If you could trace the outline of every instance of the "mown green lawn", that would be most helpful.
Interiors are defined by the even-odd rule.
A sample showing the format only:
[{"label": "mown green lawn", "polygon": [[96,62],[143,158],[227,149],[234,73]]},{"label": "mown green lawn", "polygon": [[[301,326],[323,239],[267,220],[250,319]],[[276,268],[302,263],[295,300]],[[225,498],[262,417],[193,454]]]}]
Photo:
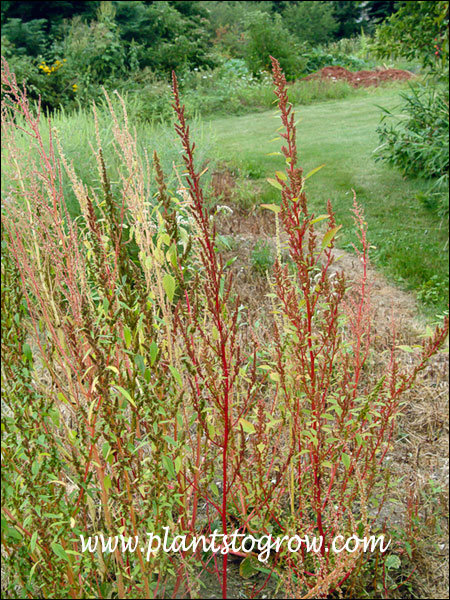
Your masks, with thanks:
[{"label": "mown green lawn", "polygon": [[[380,117],[380,109],[377,104],[391,109],[399,102],[398,91],[391,89],[378,89],[367,96],[296,107],[296,117],[298,121],[298,144],[300,163],[307,172],[324,163],[324,167],[308,181],[308,196],[313,210],[318,213],[325,213],[328,198],[332,201],[339,222],[345,225],[339,242],[344,248],[354,237],[350,210],[355,189],[358,202],[363,206],[368,224],[371,243],[376,246],[371,257],[390,277],[405,287],[419,292],[427,300],[425,310],[433,315],[446,310],[448,285],[448,262],[447,227],[415,198],[416,194],[426,189],[427,183],[418,179],[405,179],[399,172],[374,160],[373,153],[379,142],[376,130]],[[219,159],[239,168],[242,174],[253,179],[261,191],[254,199],[255,203],[278,201],[278,192],[264,180],[276,170],[283,167],[283,158],[267,154],[279,150],[280,142],[272,141],[280,124],[275,111],[249,115],[216,119],[211,123],[215,138],[215,150]]]}]

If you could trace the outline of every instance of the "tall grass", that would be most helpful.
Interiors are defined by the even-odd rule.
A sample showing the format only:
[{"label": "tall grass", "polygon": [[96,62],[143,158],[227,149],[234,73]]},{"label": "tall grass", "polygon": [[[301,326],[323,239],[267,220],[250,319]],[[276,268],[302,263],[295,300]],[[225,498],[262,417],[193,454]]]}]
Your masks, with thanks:
[{"label": "tall grass", "polygon": [[[49,143],[51,129],[59,139],[64,140],[64,153],[68,161],[73,162],[76,173],[82,177],[86,185],[98,189],[97,168],[92,159],[92,140],[95,139],[97,126],[103,143],[104,158],[108,166],[113,189],[120,178],[121,160],[114,150],[113,124],[107,103],[103,101],[97,108],[97,125],[96,125],[91,107],[79,107],[77,111],[67,112],[63,109],[56,111],[49,117],[41,116],[40,125],[40,134],[45,144]],[[168,175],[168,188],[177,187],[178,183],[174,169],[182,166],[178,142],[172,126],[168,123],[162,123],[156,119],[152,121],[132,121],[136,134],[137,151],[140,157],[150,156],[155,150],[161,158],[161,166]],[[214,167],[214,159],[211,158],[214,136],[211,126],[193,118],[192,130],[196,137],[198,159],[201,165],[209,170],[205,173],[206,180]],[[69,212],[73,216],[80,214],[80,208],[72,186],[66,173],[62,173],[62,188]],[[24,156],[28,154],[30,159],[36,156],[35,149],[29,146],[29,141],[25,133],[21,132],[16,136],[15,143],[17,148]],[[8,160],[5,160],[1,175],[2,186],[4,190],[11,176]],[[117,110],[121,111],[119,99],[113,93],[110,104]],[[23,123],[23,117],[17,114],[18,124]],[[152,193],[157,191],[152,183]],[[58,157],[58,149],[54,150]],[[130,100],[132,113],[133,106]]]}]

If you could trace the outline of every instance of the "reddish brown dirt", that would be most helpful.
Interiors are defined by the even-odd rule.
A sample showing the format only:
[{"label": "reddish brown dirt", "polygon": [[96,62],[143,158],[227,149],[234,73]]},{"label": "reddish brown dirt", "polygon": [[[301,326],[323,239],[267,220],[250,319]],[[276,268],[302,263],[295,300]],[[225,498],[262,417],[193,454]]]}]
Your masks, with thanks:
[{"label": "reddish brown dirt", "polygon": [[310,75],[304,79],[342,80],[344,80],[354,87],[359,87],[378,86],[380,83],[390,81],[399,81],[408,80],[414,77],[414,74],[408,71],[397,69],[379,69],[372,71],[364,70],[356,72],[352,72],[340,66],[330,66],[323,68],[316,73]]}]

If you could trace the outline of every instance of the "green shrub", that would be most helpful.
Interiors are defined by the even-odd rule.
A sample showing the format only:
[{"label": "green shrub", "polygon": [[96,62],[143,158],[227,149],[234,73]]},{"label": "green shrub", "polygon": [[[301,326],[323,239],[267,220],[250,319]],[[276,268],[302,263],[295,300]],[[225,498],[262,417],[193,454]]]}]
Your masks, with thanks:
[{"label": "green shrub", "polygon": [[122,82],[119,89],[125,100],[127,105],[127,109],[131,119],[138,122],[151,122],[168,121],[171,117],[171,106],[170,108],[171,94],[170,87],[167,81],[159,79],[148,67],[144,69],[135,71],[125,82]]},{"label": "green shrub", "polygon": [[449,286],[447,281],[443,280],[437,275],[432,275],[431,278],[422,285],[417,295],[418,299],[426,305],[431,306],[435,305],[442,301],[443,298],[448,298]]},{"label": "green shrub", "polygon": [[315,72],[324,67],[329,66],[341,66],[352,71],[356,71],[373,68],[374,63],[363,59],[353,55],[335,51],[333,52],[327,49],[317,48],[313,48],[303,56],[307,59],[306,68],[306,72],[310,73]]},{"label": "green shrub", "polygon": [[118,27],[114,19],[115,13],[109,2],[104,4],[98,12],[98,20],[88,24],[77,17],[73,19],[61,46],[61,50],[68,62],[73,68],[77,76],[76,84],[78,93],[83,100],[100,97],[102,85],[115,86],[117,81],[126,77],[128,71],[126,47],[121,41]]},{"label": "green shrub", "polygon": [[264,12],[256,11],[249,15],[247,23],[247,40],[245,50],[245,59],[250,70],[255,74],[261,71],[267,71],[270,67],[270,56],[276,56],[283,68],[289,81],[294,79],[304,72],[305,62],[302,56],[302,48],[297,44],[295,39],[284,26],[280,15],[273,16]]},{"label": "green shrub", "polygon": [[76,105],[78,94],[78,77],[73,64],[65,58],[63,53],[54,51],[48,54],[52,57],[46,60],[26,54],[14,45],[8,37],[2,36],[2,56],[9,61],[12,70],[15,74],[19,85],[26,84],[30,100],[36,101],[40,98],[42,109],[47,110],[53,110],[60,106],[72,107]]},{"label": "green shrub", "polygon": [[448,205],[445,197],[449,178],[449,93],[445,87],[430,84],[411,86],[409,92],[400,94],[403,102],[398,108],[399,113],[383,109],[384,113],[380,125],[377,130],[382,144],[375,150],[376,158],[385,161],[402,171],[405,175],[422,177],[433,180],[433,184],[430,188],[430,194],[425,196],[424,201],[430,205],[434,205],[441,214],[448,213]]},{"label": "green shrub", "polygon": [[[19,83],[27,85],[30,100],[40,100],[42,107],[46,110],[53,111],[63,106],[68,109],[73,109],[80,103],[87,103],[102,96],[102,85],[115,88],[119,80],[123,80],[129,73],[126,46],[121,42],[117,26],[114,20],[114,11],[109,2],[104,4],[98,12],[98,20],[88,24],[79,17],[73,18],[71,22],[62,28],[62,40],[58,40],[47,47],[39,43],[35,52],[31,47],[28,54],[23,53],[29,47],[17,46],[20,42],[14,34],[15,29],[6,28],[2,46],[3,56],[8,59]],[[40,40],[36,33],[33,39]]]},{"label": "green shrub", "polygon": [[146,2],[126,1],[116,3],[116,19],[121,40],[125,47],[130,47],[135,43],[136,59],[140,68],[148,67],[164,76],[170,73],[173,68],[179,72],[188,68],[213,66],[217,63],[209,41],[209,36],[205,28],[205,18],[207,14],[203,7],[201,2]]}]

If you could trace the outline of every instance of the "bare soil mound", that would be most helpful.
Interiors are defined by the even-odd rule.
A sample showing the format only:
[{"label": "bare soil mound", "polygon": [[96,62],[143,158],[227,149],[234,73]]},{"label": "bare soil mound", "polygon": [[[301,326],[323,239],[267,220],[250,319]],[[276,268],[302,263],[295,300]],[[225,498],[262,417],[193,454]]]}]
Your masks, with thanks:
[{"label": "bare soil mound", "polygon": [[416,76],[408,71],[397,69],[378,69],[373,71],[361,70],[363,71],[352,72],[340,66],[330,66],[323,68],[317,72],[308,76],[304,79],[319,79],[336,81],[337,80],[344,80],[354,87],[359,87],[378,86],[380,83],[388,81],[399,81],[408,80]]}]

